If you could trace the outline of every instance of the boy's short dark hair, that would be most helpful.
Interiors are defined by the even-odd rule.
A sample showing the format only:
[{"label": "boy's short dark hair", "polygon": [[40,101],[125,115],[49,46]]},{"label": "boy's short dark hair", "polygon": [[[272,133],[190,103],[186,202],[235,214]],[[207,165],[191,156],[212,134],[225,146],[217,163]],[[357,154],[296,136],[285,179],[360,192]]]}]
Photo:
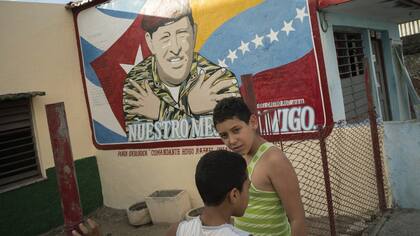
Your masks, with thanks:
[{"label": "boy's short dark hair", "polygon": [[216,151],[212,151],[204,155],[197,164],[195,176],[195,181],[200,195],[203,201],[206,206],[218,206],[224,201],[228,193],[234,188],[236,188],[240,191],[242,191],[242,187],[247,178],[247,171],[246,162],[240,154],[239,154],[224,150],[218,150]]},{"label": "boy's short dark hair", "polygon": [[247,123],[248,123],[251,115],[252,114],[248,107],[242,98],[238,97],[228,97],[230,98],[225,98],[221,100],[221,101],[217,103],[213,111],[213,120],[214,126],[228,119],[232,119],[235,117]]}]

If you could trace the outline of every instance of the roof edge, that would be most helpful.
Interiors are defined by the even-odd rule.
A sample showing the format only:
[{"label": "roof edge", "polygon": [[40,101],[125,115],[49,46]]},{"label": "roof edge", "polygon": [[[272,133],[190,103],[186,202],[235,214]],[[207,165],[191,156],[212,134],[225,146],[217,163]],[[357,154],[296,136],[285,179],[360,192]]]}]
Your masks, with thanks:
[{"label": "roof edge", "polygon": [[318,9],[321,9],[329,7],[333,5],[337,5],[345,3],[352,1],[353,0],[318,0]]},{"label": "roof edge", "polygon": [[110,1],[111,0],[75,0],[77,1],[72,1],[68,2],[65,6],[66,9],[69,9],[73,11],[80,11],[86,9],[102,3]]},{"label": "roof edge", "polygon": [[40,91],[32,91],[28,92],[16,93],[0,94],[0,101],[12,100],[16,100],[24,98],[28,98],[36,96],[45,96],[46,94],[46,92]]}]

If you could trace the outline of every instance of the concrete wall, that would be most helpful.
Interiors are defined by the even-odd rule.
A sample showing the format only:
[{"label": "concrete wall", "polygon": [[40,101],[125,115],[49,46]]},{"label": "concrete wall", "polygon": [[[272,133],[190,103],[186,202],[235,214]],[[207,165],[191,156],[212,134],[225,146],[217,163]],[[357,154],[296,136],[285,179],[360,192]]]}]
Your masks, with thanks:
[{"label": "concrete wall", "polygon": [[[194,155],[174,156],[118,157],[118,151],[102,151],[98,150],[98,163],[103,189],[104,205],[116,208],[123,209],[129,207],[130,205],[139,201],[144,201],[144,198],[157,190],[172,189],[182,189],[187,190],[193,207],[197,207],[203,205],[200,197],[196,189],[194,180],[195,168],[201,154]],[[126,150],[129,152],[134,150]]]},{"label": "concrete wall", "polygon": [[37,4],[2,1],[0,5],[0,26],[1,30],[0,45],[0,94],[14,93],[32,91],[44,91],[47,95],[33,98],[34,124],[38,153],[43,171],[54,166],[52,151],[49,135],[45,109],[46,104],[61,102],[65,103],[67,117],[74,159],[95,155],[95,149],[91,140],[91,133],[80,71],[79,60],[72,13],[64,8],[64,5],[48,4]]},{"label": "concrete wall", "polygon": [[[64,8],[64,5],[46,4],[37,4],[14,2],[0,2],[0,26],[2,30],[0,40],[0,94],[34,91],[45,91],[47,95],[33,98],[34,122],[34,127],[42,171],[45,178],[49,181],[56,176],[51,177],[48,170],[54,165],[44,105],[64,101],[67,117],[74,160],[96,155],[103,189],[99,187],[92,188],[92,193],[103,192],[104,204],[111,207],[123,209],[134,203],[142,200],[146,196],[159,189],[180,188],[187,190],[194,206],[202,205],[201,200],[195,187],[194,178],[195,166],[202,153],[191,155],[167,156],[146,156],[122,157],[118,155],[118,151],[97,151],[93,145],[90,125],[80,70],[79,58],[72,13]],[[15,199],[11,198],[5,198],[1,205],[18,205],[27,201],[23,198]],[[20,188],[9,193],[19,194],[26,189]],[[51,192],[40,190],[39,194],[49,196]],[[32,183],[29,187],[37,185]],[[5,193],[0,196],[10,195]]]},{"label": "concrete wall", "polygon": [[0,235],[38,235],[62,224],[63,222],[52,151],[45,111],[45,104],[64,102],[67,116],[73,155],[78,181],[78,185],[84,214],[88,214],[103,204],[101,186],[96,159],[94,155],[96,150],[92,143],[86,104],[83,89],[72,13],[65,9],[64,5],[46,4],[35,4],[6,1],[0,1],[0,94],[40,91],[46,92],[45,96],[33,98],[32,103],[34,119],[34,129],[41,170],[44,178],[34,183],[9,191],[0,193],[0,220],[1,224]]},{"label": "concrete wall", "polygon": [[384,139],[385,147],[385,156],[388,164],[392,193],[395,205],[402,208],[413,208],[420,209],[420,157],[420,121],[408,121],[404,122],[385,122],[385,135]]}]

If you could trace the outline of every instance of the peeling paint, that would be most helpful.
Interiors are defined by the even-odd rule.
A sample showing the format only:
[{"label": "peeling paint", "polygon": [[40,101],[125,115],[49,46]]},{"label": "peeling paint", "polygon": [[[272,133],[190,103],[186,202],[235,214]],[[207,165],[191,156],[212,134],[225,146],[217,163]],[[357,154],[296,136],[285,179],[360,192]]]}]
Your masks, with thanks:
[{"label": "peeling paint", "polygon": [[57,103],[55,104],[51,104],[46,106],[48,124],[54,156],[54,162],[56,167],[58,183],[61,200],[62,209],[65,226],[65,229],[68,235],[71,235],[71,230],[73,230],[75,225],[81,222],[83,217],[80,205],[80,199],[73,165],[74,165],[71,149],[67,122],[65,114],[64,103]]},{"label": "peeling paint", "polygon": [[67,165],[65,165],[63,169],[64,169],[64,173],[69,174],[71,173],[71,168]]}]

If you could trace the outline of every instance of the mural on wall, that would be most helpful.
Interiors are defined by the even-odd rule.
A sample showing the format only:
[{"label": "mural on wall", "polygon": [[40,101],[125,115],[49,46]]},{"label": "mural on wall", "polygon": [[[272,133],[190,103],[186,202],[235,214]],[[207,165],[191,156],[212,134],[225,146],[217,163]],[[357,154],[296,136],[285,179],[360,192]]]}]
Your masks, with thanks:
[{"label": "mural on wall", "polygon": [[[99,148],[144,147],[156,147],[213,144],[220,143],[217,133],[214,129],[211,114],[216,103],[226,97],[244,96],[245,100],[253,99],[255,111],[259,114],[260,132],[265,135],[312,133],[327,123],[329,115],[321,80],[309,14],[309,3],[305,0],[232,0],[228,1],[222,0],[205,1],[201,0],[112,0],[78,12],[76,16],[84,74],[84,82],[95,143]],[[252,90],[245,88],[243,78],[249,74]]]}]

